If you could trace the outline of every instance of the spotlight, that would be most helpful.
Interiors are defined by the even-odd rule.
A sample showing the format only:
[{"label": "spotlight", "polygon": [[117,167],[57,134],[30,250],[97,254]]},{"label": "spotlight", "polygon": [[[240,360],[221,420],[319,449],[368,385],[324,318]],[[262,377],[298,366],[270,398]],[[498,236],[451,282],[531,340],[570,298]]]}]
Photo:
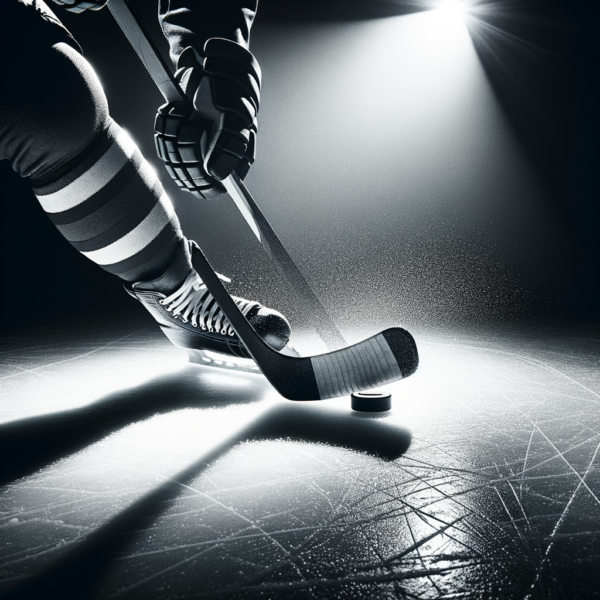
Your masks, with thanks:
[{"label": "spotlight", "polygon": [[435,4],[435,8],[438,10],[440,15],[449,20],[455,20],[462,19],[465,17],[468,8],[466,0],[438,0]]}]

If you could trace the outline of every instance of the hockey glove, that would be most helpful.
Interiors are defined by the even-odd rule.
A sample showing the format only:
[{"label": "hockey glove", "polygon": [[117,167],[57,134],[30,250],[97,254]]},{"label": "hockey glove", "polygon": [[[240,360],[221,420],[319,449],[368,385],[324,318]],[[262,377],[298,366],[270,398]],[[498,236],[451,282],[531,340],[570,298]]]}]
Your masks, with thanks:
[{"label": "hockey glove", "polygon": [[57,4],[65,7],[69,11],[75,13],[79,13],[83,12],[88,9],[96,11],[104,7],[108,2],[108,0],[93,1],[67,0],[52,0]]},{"label": "hockey glove", "polygon": [[170,102],[159,108],[155,124],[155,141],[158,155],[165,163],[165,167],[178,186],[200,198],[214,198],[224,193],[226,189],[219,183],[235,170],[241,178],[245,177],[255,158],[257,124],[256,117],[259,108],[261,72],[259,65],[253,55],[241,45],[225,39],[211,37],[204,46],[204,60],[190,47],[186,48],[179,58],[175,76],[185,93],[193,101],[193,110],[181,102]]}]

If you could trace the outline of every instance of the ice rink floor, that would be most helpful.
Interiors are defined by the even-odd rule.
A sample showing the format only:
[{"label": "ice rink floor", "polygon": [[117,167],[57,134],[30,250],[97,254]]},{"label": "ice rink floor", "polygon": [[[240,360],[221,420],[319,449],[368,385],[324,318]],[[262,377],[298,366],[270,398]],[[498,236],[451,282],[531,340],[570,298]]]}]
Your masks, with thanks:
[{"label": "ice rink floor", "polygon": [[125,598],[156,599],[193,598],[346,598],[548,598],[585,599],[600,597],[600,329],[556,327],[416,333],[422,364],[415,376],[391,386],[393,410],[381,416],[352,413],[349,398],[313,403],[292,403],[279,397],[261,376],[192,365],[152,328],[87,326],[4,337],[1,347],[0,451],[0,592],[8,598]]}]

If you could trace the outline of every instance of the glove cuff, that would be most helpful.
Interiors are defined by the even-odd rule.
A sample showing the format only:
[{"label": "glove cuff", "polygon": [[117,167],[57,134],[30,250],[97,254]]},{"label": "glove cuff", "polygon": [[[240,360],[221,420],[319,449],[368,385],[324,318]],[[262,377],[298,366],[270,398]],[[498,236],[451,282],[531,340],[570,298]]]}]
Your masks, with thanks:
[{"label": "glove cuff", "polygon": [[260,87],[262,76],[262,72],[259,63],[251,52],[241,45],[228,39],[220,38],[211,38],[206,41],[202,55],[193,47],[189,46],[182,51],[177,60],[176,70],[187,68],[200,68],[203,66],[204,58],[223,58],[238,64],[244,68],[246,72],[254,77]]},{"label": "glove cuff", "polygon": [[234,62],[245,68],[246,72],[255,78],[260,87],[262,76],[260,65],[251,52],[241,45],[228,39],[220,38],[209,38],[204,45],[203,53],[206,58],[223,58]]}]

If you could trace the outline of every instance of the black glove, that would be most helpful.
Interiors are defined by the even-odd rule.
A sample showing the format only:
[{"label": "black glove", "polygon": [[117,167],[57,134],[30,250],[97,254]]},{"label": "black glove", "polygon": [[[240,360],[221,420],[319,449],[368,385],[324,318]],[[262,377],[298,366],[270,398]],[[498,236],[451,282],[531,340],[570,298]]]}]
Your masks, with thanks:
[{"label": "black glove", "polygon": [[189,46],[179,57],[176,78],[187,95],[193,102],[193,109],[182,102],[171,102],[159,107],[155,125],[155,139],[158,156],[165,162],[165,167],[178,186],[200,198],[214,198],[224,193],[226,189],[219,183],[235,170],[241,178],[245,177],[255,158],[257,123],[255,118],[259,108],[261,71],[255,57],[242,46],[226,39],[210,38],[204,46],[204,60]]},{"label": "black glove", "polygon": [[52,0],[57,4],[65,7],[69,11],[75,13],[80,13],[88,9],[96,11],[104,7],[108,2],[108,0],[92,1],[66,0]]}]

